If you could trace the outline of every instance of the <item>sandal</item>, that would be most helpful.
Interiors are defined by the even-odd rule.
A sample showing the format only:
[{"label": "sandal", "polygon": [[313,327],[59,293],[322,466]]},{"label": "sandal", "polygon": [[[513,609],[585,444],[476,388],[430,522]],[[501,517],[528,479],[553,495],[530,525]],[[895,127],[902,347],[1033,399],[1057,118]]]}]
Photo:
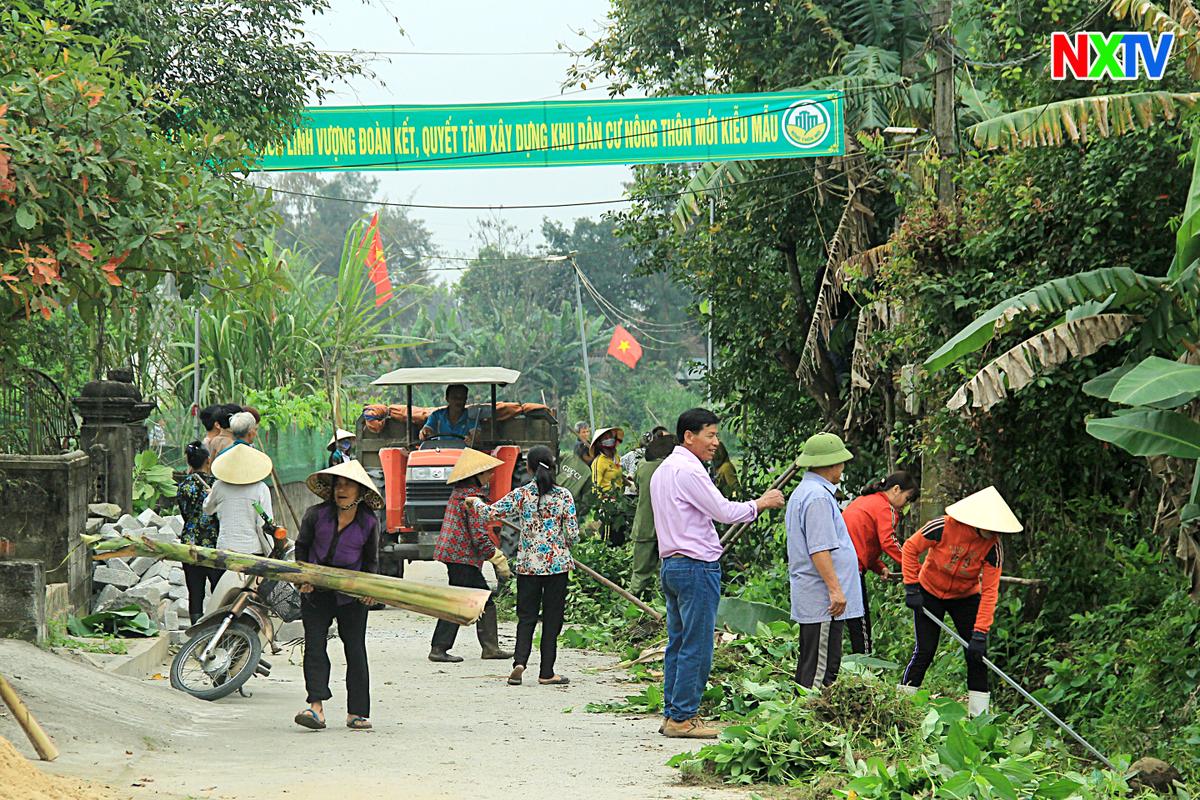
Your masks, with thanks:
[{"label": "sandal", "polygon": [[294,718],[294,722],[303,727],[313,730],[320,730],[326,728],[326,723],[317,714],[314,709],[308,708],[298,713]]},{"label": "sandal", "polygon": [[516,686],[522,684],[522,677],[525,666],[521,665],[514,667],[507,680],[507,684]]},{"label": "sandal", "polygon": [[547,679],[539,678],[538,683],[542,685],[564,685],[569,684],[570,680],[566,677],[557,674],[552,677]]},{"label": "sandal", "polygon": [[373,727],[371,723],[367,718],[360,716],[353,716],[346,724],[347,728],[354,730],[371,730]]}]

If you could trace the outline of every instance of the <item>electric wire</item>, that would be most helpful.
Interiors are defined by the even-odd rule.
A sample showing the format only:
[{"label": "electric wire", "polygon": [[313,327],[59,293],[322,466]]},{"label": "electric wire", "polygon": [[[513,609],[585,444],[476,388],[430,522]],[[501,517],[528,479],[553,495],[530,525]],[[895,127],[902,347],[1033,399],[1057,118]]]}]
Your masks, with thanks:
[{"label": "electric wire", "polygon": [[658,335],[667,336],[673,334],[684,334],[694,329],[694,325],[690,323],[680,323],[675,327],[663,329],[648,329],[644,322],[619,309],[600,292],[596,288],[580,270],[580,279],[582,284],[604,314],[615,318],[621,324],[640,332],[653,341],[666,345],[680,345],[681,341],[669,341],[657,338]]},{"label": "electric wire", "polygon": [[[677,191],[636,197],[627,197],[612,199],[555,203],[473,205],[469,204],[418,204],[301,192],[246,182],[247,186],[293,196],[340,202],[350,202],[373,207],[390,207],[412,209],[440,210],[492,211],[568,208],[609,205],[676,199],[682,196],[692,194],[701,195],[718,194],[728,188],[724,186],[688,188]],[[813,167],[809,166],[739,182],[738,188],[771,181],[811,171]],[[911,143],[898,143],[881,148],[882,153],[910,149]],[[848,158],[869,154],[862,152],[839,157]]]},{"label": "electric wire", "polygon": [[350,49],[317,49],[321,53],[352,55],[363,54],[389,56],[436,56],[459,57],[516,57],[549,55],[564,56],[574,56],[575,54],[567,50],[539,51],[435,51],[403,50],[380,50],[356,48]]}]

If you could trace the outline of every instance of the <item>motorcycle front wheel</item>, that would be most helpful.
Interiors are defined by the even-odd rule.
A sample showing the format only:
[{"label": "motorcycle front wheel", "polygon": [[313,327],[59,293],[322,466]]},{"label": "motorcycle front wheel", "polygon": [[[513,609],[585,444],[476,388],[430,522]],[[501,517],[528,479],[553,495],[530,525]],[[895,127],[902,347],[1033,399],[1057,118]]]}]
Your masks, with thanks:
[{"label": "motorcycle front wheel", "polygon": [[254,673],[261,659],[262,645],[258,632],[253,627],[242,622],[235,622],[229,625],[214,648],[207,664],[199,659],[219,627],[220,621],[216,621],[198,632],[185,643],[172,661],[170,679],[172,687],[203,700],[213,701],[224,697],[238,690]]}]

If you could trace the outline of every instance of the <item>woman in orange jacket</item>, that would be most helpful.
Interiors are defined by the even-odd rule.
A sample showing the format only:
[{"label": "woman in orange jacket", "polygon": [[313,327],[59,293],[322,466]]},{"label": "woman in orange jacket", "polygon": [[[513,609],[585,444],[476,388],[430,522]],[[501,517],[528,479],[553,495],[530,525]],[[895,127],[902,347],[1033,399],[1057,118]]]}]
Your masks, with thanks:
[{"label": "woman in orange jacket", "polygon": [[847,621],[852,653],[865,654],[872,652],[870,609],[865,574],[870,569],[886,581],[891,573],[880,557],[885,553],[899,565],[902,558],[901,549],[895,535],[900,512],[919,495],[918,483],[907,473],[902,471],[890,474],[882,480],[865,488],[843,511],[843,518],[856,550],[865,615]]},{"label": "woman in orange jacket", "polygon": [[[921,684],[938,646],[941,629],[924,614],[926,610],[939,619],[949,614],[960,637],[969,642],[966,652],[969,715],[976,716],[987,711],[989,700],[987,668],[983,663],[997,598],[1003,553],[999,534],[1021,532],[1022,526],[997,490],[991,486],[945,508],[945,516],[932,520],[905,542],[902,553],[902,565],[907,605],[914,610],[916,646],[901,681],[901,689],[915,691]],[[927,553],[923,563],[919,560],[922,553]]]}]

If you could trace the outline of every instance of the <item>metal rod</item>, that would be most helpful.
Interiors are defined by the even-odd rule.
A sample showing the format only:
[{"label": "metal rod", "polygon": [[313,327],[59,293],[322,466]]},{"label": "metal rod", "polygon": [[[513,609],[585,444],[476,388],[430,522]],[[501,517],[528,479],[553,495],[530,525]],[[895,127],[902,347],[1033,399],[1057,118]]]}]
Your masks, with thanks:
[{"label": "metal rod", "polygon": [[579,269],[572,258],[570,262],[574,272],[578,322],[580,331],[580,339],[588,405],[589,425],[589,430],[594,433],[596,429],[595,424],[594,412],[588,355],[581,292],[581,283],[579,275]]},{"label": "metal rod", "polygon": [[[1017,691],[1026,699],[1092,754],[1110,770],[1116,771],[1116,767],[1101,753],[1081,736],[987,658],[983,656],[982,661],[987,667]],[[923,613],[964,648],[968,648],[968,643],[942,620],[933,614],[926,608],[922,607]]]},{"label": "metal rod", "polygon": [[413,422],[413,397],[412,384],[406,385],[406,412],[407,414],[405,424],[406,431],[405,435],[406,441],[410,444],[414,441]]}]

